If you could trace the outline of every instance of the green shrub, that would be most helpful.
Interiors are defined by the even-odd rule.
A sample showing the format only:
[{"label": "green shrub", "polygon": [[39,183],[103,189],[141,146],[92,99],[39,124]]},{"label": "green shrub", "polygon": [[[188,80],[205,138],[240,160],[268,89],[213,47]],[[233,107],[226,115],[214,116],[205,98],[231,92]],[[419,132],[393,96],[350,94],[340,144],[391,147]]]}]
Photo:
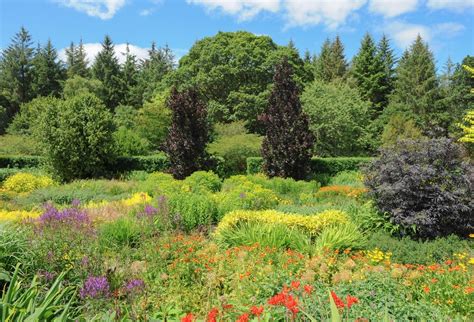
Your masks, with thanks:
[{"label": "green shrub", "polygon": [[0,168],[34,168],[39,167],[44,160],[44,158],[37,156],[31,156],[25,155],[27,156],[0,156]]},{"label": "green shrub", "polygon": [[125,247],[129,247],[134,248],[139,246],[142,233],[142,226],[139,225],[138,222],[131,218],[123,216],[113,221],[102,224],[99,228],[99,244],[107,248],[118,249]]},{"label": "green shrub", "polygon": [[328,183],[330,185],[344,185],[358,187],[363,187],[363,177],[361,172],[359,171],[352,171],[348,170],[350,171],[343,171],[336,174],[335,176],[331,177]]},{"label": "green shrub", "polygon": [[310,243],[310,238],[302,232],[294,228],[289,228],[282,224],[265,224],[253,222],[243,222],[230,229],[225,230],[220,234],[216,236],[216,240],[219,245],[224,247],[247,246],[258,244],[263,247],[267,247],[279,249],[291,249],[303,252],[308,251]]},{"label": "green shrub", "polygon": [[166,170],[169,166],[169,161],[167,157],[164,153],[157,154],[146,156],[130,156],[126,157],[122,156],[117,158],[117,162],[115,166],[115,172],[123,173],[125,172],[141,170],[151,173],[152,172],[162,171]]},{"label": "green shrub", "polygon": [[278,178],[280,177],[268,178],[261,174],[255,175],[248,175],[247,177],[249,181],[258,184],[267,189],[269,189],[276,193],[283,198],[290,198],[296,201],[302,193],[309,194],[313,194],[318,190],[320,186],[317,181],[311,181],[295,180],[291,178]]},{"label": "green shrub", "polygon": [[117,146],[117,150],[118,154],[123,156],[144,155],[148,154],[150,151],[149,143],[146,139],[141,137],[134,131],[125,127],[121,126],[114,134],[114,138]]},{"label": "green shrub", "polygon": [[59,178],[65,181],[81,178],[101,177],[107,175],[115,161],[116,154],[113,136],[114,126],[111,114],[98,98],[89,94],[83,94],[64,101],[60,107],[47,108],[41,115],[39,122],[40,139],[45,148],[49,164]]},{"label": "green shrub", "polygon": [[216,174],[211,171],[208,172],[204,171],[197,171],[185,178],[184,183],[189,185],[193,192],[205,191],[210,192],[216,192],[220,190],[222,185],[222,181]]},{"label": "green shrub", "polygon": [[180,228],[187,232],[198,227],[209,226],[214,222],[216,222],[217,216],[217,205],[212,195],[204,193],[197,194],[195,193],[180,193],[176,194],[172,194],[168,199],[169,214],[175,223],[176,228]]},{"label": "green shrub", "polygon": [[41,153],[41,149],[38,143],[35,138],[31,136],[7,134],[0,136],[0,156],[6,156],[10,155],[15,156],[35,155],[39,155]]},{"label": "green shrub", "polygon": [[247,165],[247,158],[250,157],[260,156],[262,137],[255,134],[237,134],[239,135],[225,136],[221,136],[215,141],[209,144],[208,151],[212,154],[222,157],[225,161],[224,166],[224,172],[226,177],[237,174],[242,174],[246,173]]},{"label": "green shrub", "polygon": [[324,228],[315,241],[315,247],[316,251],[321,251],[325,249],[338,250],[349,249],[363,249],[367,243],[366,239],[359,229],[358,226],[350,222],[345,223]]},{"label": "green shrub", "polygon": [[20,172],[24,172],[25,169],[11,168],[0,168],[0,184],[10,176]]},{"label": "green shrub", "polygon": [[189,186],[182,181],[174,179],[171,174],[159,172],[151,173],[145,180],[138,185],[140,190],[154,196],[165,195],[178,194],[182,192],[190,191]]},{"label": "green shrub", "polygon": [[430,241],[422,241],[414,240],[408,237],[399,238],[391,237],[388,233],[380,232],[372,234],[366,246],[368,250],[377,248],[384,252],[392,252],[391,261],[395,263],[410,264],[417,264],[428,265],[442,262],[448,259],[452,259],[454,254],[464,253],[471,254],[474,245],[472,241],[464,240],[454,235],[435,239]]},{"label": "green shrub", "polygon": [[262,173],[263,171],[263,158],[261,157],[250,157],[248,158],[247,159],[247,174],[252,175],[250,174]]},{"label": "green shrub", "polygon": [[399,226],[394,224],[390,222],[389,216],[380,213],[375,206],[372,201],[370,201],[363,204],[351,204],[347,209],[348,214],[351,216],[352,221],[358,225],[362,231],[380,231],[380,230],[388,232],[392,234],[398,232]]}]

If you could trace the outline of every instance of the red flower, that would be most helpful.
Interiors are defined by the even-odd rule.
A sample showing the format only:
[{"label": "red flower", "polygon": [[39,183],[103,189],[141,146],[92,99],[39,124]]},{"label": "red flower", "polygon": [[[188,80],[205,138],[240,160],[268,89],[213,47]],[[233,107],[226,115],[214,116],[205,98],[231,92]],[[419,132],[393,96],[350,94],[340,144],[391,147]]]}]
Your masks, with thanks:
[{"label": "red flower", "polygon": [[248,322],[249,320],[249,314],[245,313],[246,314],[242,314],[238,319],[237,322]]},{"label": "red flower", "polygon": [[291,288],[297,290],[295,289],[299,289],[300,285],[300,282],[298,281],[292,281],[291,284]]},{"label": "red flower", "polygon": [[223,307],[224,310],[228,310],[233,308],[233,305],[231,304],[224,304]]},{"label": "red flower", "polygon": [[426,285],[423,289],[423,290],[427,295],[430,291],[430,288],[427,286]]},{"label": "red flower", "polygon": [[309,295],[311,294],[314,288],[312,287],[314,286],[309,285],[305,285],[304,288],[304,292]]},{"label": "red flower", "polygon": [[346,300],[348,309],[350,309],[353,304],[355,304],[359,302],[358,298],[354,297],[350,295],[347,295]]},{"label": "red flower", "polygon": [[277,294],[268,300],[268,304],[273,305],[280,305],[284,303],[286,296],[284,293],[279,293]]},{"label": "red flower", "polygon": [[181,322],[193,322],[194,318],[194,315],[192,313],[188,313],[186,316],[181,319]]},{"label": "red flower", "polygon": [[337,307],[337,308],[341,309],[345,307],[345,303],[337,296],[335,292],[331,291],[331,294],[332,298],[334,301]]},{"label": "red flower", "polygon": [[217,322],[216,316],[217,317],[219,313],[219,312],[217,308],[214,308],[208,313],[207,322]]},{"label": "red flower", "polygon": [[256,306],[252,306],[251,309],[251,313],[256,316],[258,317],[259,316],[263,313],[264,309],[263,306],[258,307]]}]

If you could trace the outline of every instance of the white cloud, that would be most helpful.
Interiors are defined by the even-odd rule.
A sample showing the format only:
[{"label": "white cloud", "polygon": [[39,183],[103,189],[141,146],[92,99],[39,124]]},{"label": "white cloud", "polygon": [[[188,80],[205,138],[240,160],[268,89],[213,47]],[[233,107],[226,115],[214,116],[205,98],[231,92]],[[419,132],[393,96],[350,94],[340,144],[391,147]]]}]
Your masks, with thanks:
[{"label": "white cloud", "polygon": [[429,8],[438,10],[441,9],[448,9],[456,11],[460,11],[468,9],[474,9],[474,1],[472,0],[428,0],[427,5]]},{"label": "white cloud", "polygon": [[336,28],[345,23],[346,19],[354,12],[361,8],[366,2],[366,0],[324,0],[318,1],[296,0],[286,0],[285,5],[287,10],[288,26],[306,26],[311,25],[324,24],[332,29]]},{"label": "white cloud", "polygon": [[426,41],[430,41],[432,38],[432,32],[429,27],[422,25],[416,24],[412,24],[399,21],[395,21],[387,25],[385,31],[393,38],[395,42],[400,48],[405,49],[416,39],[417,35],[419,35]]},{"label": "white cloud", "polygon": [[444,37],[449,37],[454,36],[458,34],[465,29],[464,25],[457,23],[451,22],[447,22],[449,23],[443,23],[435,25],[433,29],[433,33]]},{"label": "white cloud", "polygon": [[386,17],[393,17],[409,12],[413,11],[417,8],[418,0],[370,0],[369,9],[370,11],[375,13],[380,14]]},{"label": "white cloud", "polygon": [[[102,47],[101,43],[86,43],[83,44],[86,55],[89,62],[91,64],[93,63],[97,54],[101,51]],[[144,48],[137,46],[129,44],[129,48],[131,53],[137,56],[137,59],[144,59],[148,57],[148,48]],[[120,44],[115,44],[115,54],[121,64],[125,61],[126,43]],[[62,61],[66,61],[66,48],[64,48],[59,51],[59,57]]]},{"label": "white cloud", "polygon": [[104,20],[110,19],[114,16],[117,11],[125,5],[126,0],[55,0],[55,2],[59,3],[67,7],[73,8],[78,11],[83,12],[90,16],[97,17]]},{"label": "white cloud", "polygon": [[142,16],[147,16],[151,15],[154,11],[154,9],[152,8],[148,8],[150,9],[145,9],[141,10],[139,14]]},{"label": "white cloud", "polygon": [[280,7],[280,0],[187,0],[187,3],[201,5],[205,7],[210,11],[215,10],[220,10],[225,13],[238,16],[238,19],[243,21],[251,19],[260,13],[260,12],[267,11],[275,13],[279,11]]}]

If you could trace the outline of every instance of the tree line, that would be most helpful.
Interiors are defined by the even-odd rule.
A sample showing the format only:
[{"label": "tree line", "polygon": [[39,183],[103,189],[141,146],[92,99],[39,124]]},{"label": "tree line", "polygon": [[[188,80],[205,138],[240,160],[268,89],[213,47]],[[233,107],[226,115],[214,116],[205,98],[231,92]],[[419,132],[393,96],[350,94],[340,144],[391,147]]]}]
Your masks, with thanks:
[{"label": "tree line", "polygon": [[167,46],[158,47],[153,43],[146,59],[139,59],[126,48],[124,63],[120,64],[110,37],[105,35],[101,50],[92,62],[88,62],[82,41],[67,48],[65,62],[59,61],[57,51],[50,41],[35,48],[28,30],[22,28],[13,38],[9,47],[2,52],[0,63],[0,132],[29,134],[35,120],[34,116],[49,99],[69,99],[85,93],[95,95],[113,115],[117,140],[121,141],[124,154],[138,154],[162,148],[172,121],[171,111],[166,103],[172,88],[180,91],[193,88],[206,105],[206,118],[209,124],[244,122],[249,133],[266,134],[265,118],[261,117],[268,105],[274,85],[275,67],[285,58],[292,70],[292,77],[301,96],[302,109],[308,116],[309,125],[315,145],[315,154],[323,156],[358,155],[373,155],[381,145],[392,143],[399,138],[444,137],[455,137],[460,135],[459,123],[467,112],[473,108],[472,79],[461,65],[474,66],[474,57],[467,55],[459,65],[448,60],[441,73],[437,73],[434,56],[426,42],[419,36],[400,58],[396,57],[388,38],[384,35],[378,42],[369,34],[364,35],[357,53],[350,61],[346,58],[340,37],[325,40],[318,54],[307,52],[301,57],[293,43],[283,46],[276,44],[269,36],[257,36],[248,32],[223,32],[197,41],[177,65],[173,53]]}]

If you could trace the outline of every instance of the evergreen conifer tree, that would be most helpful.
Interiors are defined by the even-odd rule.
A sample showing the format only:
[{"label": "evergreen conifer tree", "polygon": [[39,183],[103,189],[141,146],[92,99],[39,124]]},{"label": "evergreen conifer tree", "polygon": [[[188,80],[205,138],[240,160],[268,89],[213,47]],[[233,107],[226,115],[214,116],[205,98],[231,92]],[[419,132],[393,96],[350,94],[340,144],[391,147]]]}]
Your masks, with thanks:
[{"label": "evergreen conifer tree", "polygon": [[40,96],[47,96],[51,95],[57,97],[61,96],[62,87],[61,83],[64,81],[65,71],[60,60],[58,60],[58,55],[50,40],[49,39],[45,47],[39,47],[34,59],[33,58],[34,78],[32,88],[35,93]]}]

